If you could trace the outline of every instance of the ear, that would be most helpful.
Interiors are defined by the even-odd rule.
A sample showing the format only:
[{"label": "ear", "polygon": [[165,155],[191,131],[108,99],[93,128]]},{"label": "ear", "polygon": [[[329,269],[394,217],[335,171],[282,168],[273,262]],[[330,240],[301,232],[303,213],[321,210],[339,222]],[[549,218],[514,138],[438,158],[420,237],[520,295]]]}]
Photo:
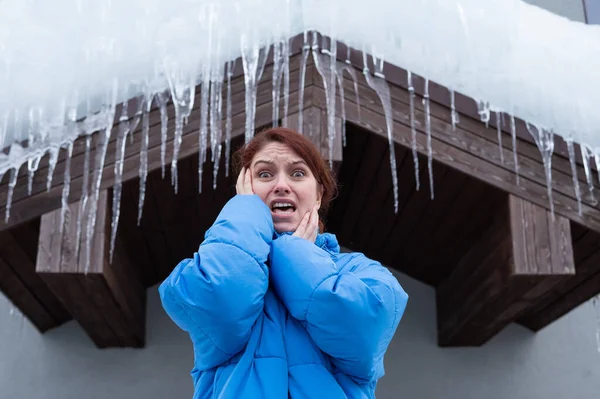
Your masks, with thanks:
[{"label": "ear", "polygon": [[317,204],[320,209],[321,205],[323,195],[323,192],[324,190],[322,185],[320,183],[318,187],[317,198]]}]

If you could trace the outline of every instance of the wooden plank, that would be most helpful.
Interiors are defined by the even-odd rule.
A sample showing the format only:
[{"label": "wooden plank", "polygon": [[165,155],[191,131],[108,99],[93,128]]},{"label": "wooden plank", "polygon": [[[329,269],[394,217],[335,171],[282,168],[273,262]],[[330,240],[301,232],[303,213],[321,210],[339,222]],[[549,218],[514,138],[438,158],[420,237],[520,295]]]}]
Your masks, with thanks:
[{"label": "wooden plank", "polygon": [[[512,193],[539,206],[548,208],[549,206],[545,183],[541,183],[525,178],[529,174],[522,164],[520,184],[517,184],[514,171],[489,161],[498,158],[497,151],[497,146],[465,131],[463,136],[464,142],[459,136],[460,128],[453,132],[452,127],[432,118],[432,137],[431,144],[434,159],[507,192]],[[555,190],[553,196],[556,214],[568,218],[596,231],[600,231],[600,208],[582,203],[582,213],[579,214],[576,200]],[[369,108],[369,104],[364,104],[361,109],[361,119],[351,111],[353,107],[349,107],[347,118],[350,122],[363,126],[379,135],[386,136],[385,119],[381,112]],[[411,143],[410,125],[397,121],[403,119],[408,122],[408,111],[399,107],[394,107],[394,138],[396,142],[410,149]],[[425,133],[418,126],[417,149],[421,154],[427,154],[425,139]],[[324,103],[324,92],[315,86],[314,104],[320,105]],[[397,114],[405,115],[400,119]],[[348,97],[347,102],[352,100]]]},{"label": "wooden plank", "polygon": [[[71,318],[69,314],[57,298],[51,291],[41,278],[35,273],[35,263],[27,253],[23,249],[20,242],[16,239],[11,231],[0,232],[0,257],[16,276],[25,290],[29,291],[39,304],[43,307],[54,322],[53,327],[59,326]],[[29,317],[31,312],[32,319],[38,312],[36,311],[37,305],[31,309],[25,308],[20,309],[23,314]]]},{"label": "wooden plank", "polygon": [[[119,347],[126,346],[139,347],[144,345],[144,328],[143,324],[145,307],[145,290],[129,263],[120,240],[115,248],[115,262],[111,267],[109,263],[110,229],[111,213],[109,208],[111,203],[109,193],[104,189],[98,198],[97,211],[89,255],[87,254],[86,237],[84,233],[77,241],[77,222],[79,214],[79,203],[71,204],[64,225],[60,225],[60,210],[42,216],[37,264],[37,272],[49,286],[98,347]],[[86,226],[90,214],[89,207],[81,220],[82,226]],[[86,265],[89,256],[89,267]]]},{"label": "wooden plank", "polygon": [[533,304],[550,290],[556,281],[567,279],[572,275],[574,270],[572,257],[569,264],[561,264],[561,267],[547,265],[553,263],[560,263],[568,259],[568,255],[552,256],[565,248],[549,237],[558,230],[564,227],[564,223],[549,224],[541,221],[546,219],[546,210],[521,199],[509,195],[505,205],[487,232],[482,235],[477,245],[467,252],[449,278],[438,286],[436,293],[438,308],[438,341],[441,346],[478,346],[486,342],[507,325],[517,319]]}]

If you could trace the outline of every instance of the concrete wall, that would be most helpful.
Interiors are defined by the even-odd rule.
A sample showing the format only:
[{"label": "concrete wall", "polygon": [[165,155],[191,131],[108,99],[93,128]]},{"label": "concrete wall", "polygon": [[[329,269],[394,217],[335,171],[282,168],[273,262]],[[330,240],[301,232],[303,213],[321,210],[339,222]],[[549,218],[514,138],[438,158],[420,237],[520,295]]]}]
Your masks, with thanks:
[{"label": "concrete wall", "polygon": [[[377,394],[378,399],[572,399],[597,399],[600,394],[600,354],[596,350],[594,312],[591,303],[585,304],[538,334],[533,334],[518,326],[511,326],[482,348],[468,349],[443,349],[436,346],[435,300],[433,289],[398,273],[399,280],[410,295],[409,306],[386,356],[386,376],[380,382]],[[156,287],[149,289],[147,332],[147,347],[141,350],[125,349],[97,350],[74,321],[42,336],[18,316],[9,316],[11,306],[4,297],[0,297],[0,398],[5,399],[132,399],[192,398],[192,385],[189,373],[193,362],[192,349],[188,337],[173,324],[161,308]]]},{"label": "concrete wall", "polygon": [[528,3],[544,8],[552,12],[566,17],[574,21],[585,22],[585,15],[584,11],[583,0],[522,0]]}]

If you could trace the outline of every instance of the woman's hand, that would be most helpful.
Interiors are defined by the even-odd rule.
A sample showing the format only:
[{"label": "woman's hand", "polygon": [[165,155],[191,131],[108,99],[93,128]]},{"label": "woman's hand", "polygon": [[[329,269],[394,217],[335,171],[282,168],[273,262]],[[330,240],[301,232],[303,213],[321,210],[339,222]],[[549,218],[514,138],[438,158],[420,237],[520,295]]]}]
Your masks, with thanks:
[{"label": "woman's hand", "polygon": [[320,206],[315,205],[312,210],[306,213],[295,232],[293,235],[294,236],[302,238],[314,243],[316,239],[318,231],[319,219],[318,211]]},{"label": "woman's hand", "polygon": [[252,186],[252,180],[251,173],[250,169],[242,168],[238,177],[236,185],[236,190],[237,194],[242,195],[253,195],[254,193]]}]

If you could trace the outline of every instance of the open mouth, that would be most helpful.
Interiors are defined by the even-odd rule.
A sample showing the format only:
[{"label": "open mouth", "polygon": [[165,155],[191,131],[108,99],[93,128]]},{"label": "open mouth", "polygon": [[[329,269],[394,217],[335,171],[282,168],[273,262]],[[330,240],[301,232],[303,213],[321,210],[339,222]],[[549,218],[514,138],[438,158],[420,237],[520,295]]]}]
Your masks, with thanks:
[{"label": "open mouth", "polygon": [[290,202],[284,201],[276,201],[278,202],[273,202],[271,206],[272,213],[275,215],[289,215],[295,212],[296,208],[294,204]]}]

